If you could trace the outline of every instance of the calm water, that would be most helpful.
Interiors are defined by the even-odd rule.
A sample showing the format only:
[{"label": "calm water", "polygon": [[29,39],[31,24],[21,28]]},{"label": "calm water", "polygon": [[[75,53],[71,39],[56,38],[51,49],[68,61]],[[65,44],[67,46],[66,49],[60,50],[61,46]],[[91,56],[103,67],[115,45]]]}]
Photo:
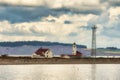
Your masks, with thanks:
[{"label": "calm water", "polygon": [[120,64],[99,64],[95,65],[85,64],[76,65],[72,64],[70,65],[0,65],[0,80],[120,80]]}]

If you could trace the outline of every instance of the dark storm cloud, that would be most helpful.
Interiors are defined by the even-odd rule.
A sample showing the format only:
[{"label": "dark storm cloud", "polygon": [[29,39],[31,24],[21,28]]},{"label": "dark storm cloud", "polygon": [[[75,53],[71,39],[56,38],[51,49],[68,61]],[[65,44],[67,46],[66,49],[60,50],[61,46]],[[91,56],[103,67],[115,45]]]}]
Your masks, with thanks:
[{"label": "dark storm cloud", "polygon": [[70,15],[69,14],[71,15],[76,14],[93,14],[98,15],[102,13],[102,9],[93,7],[91,8],[88,7],[86,8],[83,7],[83,10],[82,8],[78,9],[74,8],[68,8],[64,7],[58,8],[51,8],[43,6],[33,6],[35,7],[31,6],[19,6],[4,4],[1,3],[0,6],[0,19],[1,21],[6,20],[7,20],[12,23],[24,22],[28,22],[41,20],[42,17],[46,17],[50,15],[57,17],[61,16],[60,15],[66,14]]},{"label": "dark storm cloud", "polygon": [[0,20],[7,20],[13,23],[18,22],[24,22],[35,21],[39,20],[43,17],[45,17],[49,15],[58,16],[64,13],[62,12],[63,13],[55,11],[50,9],[46,7],[41,6],[39,7],[24,7],[16,6],[12,7],[14,6],[11,6],[7,7],[0,7],[5,9],[1,9],[0,12]]},{"label": "dark storm cloud", "polygon": [[78,11],[79,13],[86,14],[93,14],[100,15],[102,12],[102,10],[98,9],[94,9],[96,10],[86,10]]},{"label": "dark storm cloud", "polygon": [[100,7],[96,6],[81,6],[78,8],[71,8],[73,7],[69,8],[65,7],[54,9],[52,10],[59,12],[63,13],[61,12],[66,13],[70,14],[68,13],[75,14],[91,14],[100,15],[103,11]]},{"label": "dark storm cloud", "polygon": [[46,17],[50,15],[58,17],[59,16],[65,14],[70,13],[70,9],[60,8],[62,9],[51,9],[47,7],[42,6],[36,7],[31,7],[17,6],[1,6],[0,9],[0,20],[2,21],[3,20],[7,20],[12,23],[21,22],[27,22],[40,20],[42,17]]},{"label": "dark storm cloud", "polygon": [[120,6],[120,0],[118,1],[109,1],[110,5],[113,6]]},{"label": "dark storm cloud", "polygon": [[109,7],[114,6],[120,6],[120,0],[100,0],[101,3],[108,3],[109,5]]}]

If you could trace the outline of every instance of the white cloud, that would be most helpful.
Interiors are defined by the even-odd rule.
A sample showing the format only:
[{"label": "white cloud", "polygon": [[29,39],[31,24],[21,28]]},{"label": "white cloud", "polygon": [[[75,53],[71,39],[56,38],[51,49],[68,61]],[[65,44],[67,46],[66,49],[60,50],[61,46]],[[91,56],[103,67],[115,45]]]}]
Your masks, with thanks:
[{"label": "white cloud", "polygon": [[114,7],[113,9],[113,7],[109,9],[110,17],[112,20],[114,18],[115,19],[119,18],[116,16],[120,15],[120,7]]},{"label": "white cloud", "polygon": [[[99,0],[90,0],[92,1],[86,0],[79,0],[81,1],[75,0],[74,1],[68,0],[51,0],[53,1],[45,0],[10,0],[12,1],[8,0],[0,0],[0,2],[5,3],[7,3],[15,5],[31,5],[35,6],[44,5],[55,8],[60,8],[58,7],[66,6],[70,7],[71,6],[75,6],[75,4],[78,5],[98,5],[99,4]],[[88,2],[89,2],[89,3],[88,4]]]},{"label": "white cloud", "polygon": [[[0,26],[1,30],[0,31],[1,35],[1,39],[0,40],[3,41],[7,41],[8,39],[8,41],[25,40],[38,40],[42,41],[40,40],[49,41],[47,40],[51,41],[60,42],[73,43],[75,41],[79,43],[79,44],[86,43],[86,41],[85,37],[88,37],[88,35],[90,31],[83,29],[82,27],[88,24],[85,23],[91,18],[95,16],[90,14],[91,15],[88,15],[84,17],[81,15],[75,15],[71,16],[67,15],[63,15],[57,18],[57,17],[50,16],[46,17],[43,18],[43,21],[32,22],[16,23],[12,24],[7,21],[4,21],[0,22]],[[71,22],[74,22],[70,24],[64,24],[65,19],[66,20],[71,20]],[[55,19],[55,22],[49,22],[45,20],[48,19]],[[73,40],[72,36],[70,36],[68,35],[72,33],[76,33]],[[80,27],[82,28],[78,28],[79,27]],[[78,18],[79,16],[79,20]],[[80,42],[79,40],[80,38]],[[8,37],[9,36],[11,37]],[[8,38],[5,38],[6,37]],[[13,39],[14,38],[16,39]]]},{"label": "white cloud", "polygon": [[[49,7],[47,8],[44,7],[44,11],[43,11],[43,7],[37,7],[41,9],[36,9],[36,7],[27,8],[29,7],[27,7],[21,10],[22,12],[26,13],[25,11],[25,10],[29,10],[27,13],[32,13],[32,14],[17,15],[18,12],[19,14],[19,11],[16,11],[16,14],[11,13],[13,12],[10,10],[15,7],[11,7],[11,9],[8,6],[5,10],[4,7],[0,7],[0,9],[2,12],[0,12],[3,16],[3,14],[6,13],[4,16],[9,15],[10,20],[5,18],[4,21],[0,21],[0,41],[12,41],[27,40],[31,40],[50,41],[60,42],[71,43],[76,42],[79,44],[85,44],[89,46],[90,48],[91,40],[91,29],[90,29],[95,23],[98,27],[97,32],[97,45],[102,47],[109,46],[114,46],[120,47],[119,43],[120,37],[120,31],[119,33],[120,27],[119,29],[120,21],[120,8],[118,5],[113,7],[112,3],[108,0],[107,2],[100,3],[101,0],[79,0],[81,1],[75,0],[74,1],[68,0],[54,0],[52,1],[46,0],[0,0],[0,2],[6,3],[14,5],[36,6],[45,6]],[[14,16],[14,19],[18,18],[15,16],[18,16],[19,20],[24,20],[20,23],[16,23],[18,22],[12,23],[10,23],[11,20]],[[30,19],[29,16],[33,18],[35,17],[33,16],[37,16],[37,20],[36,17],[33,21],[29,22],[26,21]],[[12,10],[14,11],[17,9],[19,9],[19,7],[18,7],[15,9]],[[35,11],[37,12],[33,13],[31,12]],[[115,2],[114,6],[116,4]],[[3,11],[8,11],[6,12]],[[74,14],[72,13],[75,12]],[[52,11],[53,9],[53,13]]]},{"label": "white cloud", "polygon": [[[113,14],[109,12],[112,10],[108,10],[108,11],[104,13],[99,16],[98,16],[91,14],[85,15],[79,14],[69,15],[62,15],[58,17],[51,16],[51,15],[47,17],[43,17],[42,21],[31,22],[17,23],[12,24],[7,21],[4,21],[0,22],[0,30],[1,36],[0,40],[3,41],[9,41],[30,40],[50,41],[60,42],[71,43],[75,42],[79,44],[84,44],[89,46],[90,48],[91,42],[91,30],[85,26],[93,27],[89,24],[92,23],[92,24],[96,23],[98,27],[97,32],[97,44],[99,47],[112,46],[116,44],[119,44],[119,38],[117,37],[112,39],[109,35],[112,34],[111,32],[117,33],[119,35],[117,31],[120,29],[116,30],[110,28],[115,28],[114,25],[111,25],[110,27],[110,23],[113,24],[116,22],[111,23],[110,15]],[[68,24],[64,24],[64,20],[65,22],[67,20],[73,23]],[[118,47],[119,47],[119,45],[115,45]],[[104,21],[101,20],[104,19]],[[113,37],[115,35],[114,33]],[[53,20],[55,21],[50,21]],[[116,28],[118,27],[117,25]],[[110,31],[111,30],[113,31]]]}]

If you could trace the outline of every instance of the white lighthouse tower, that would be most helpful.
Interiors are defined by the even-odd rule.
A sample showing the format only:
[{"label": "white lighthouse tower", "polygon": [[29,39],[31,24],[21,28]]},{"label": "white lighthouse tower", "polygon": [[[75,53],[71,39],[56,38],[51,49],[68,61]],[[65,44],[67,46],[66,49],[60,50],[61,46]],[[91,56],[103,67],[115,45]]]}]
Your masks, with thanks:
[{"label": "white lighthouse tower", "polygon": [[76,55],[77,48],[76,43],[73,43],[72,50],[72,54],[75,55]]}]

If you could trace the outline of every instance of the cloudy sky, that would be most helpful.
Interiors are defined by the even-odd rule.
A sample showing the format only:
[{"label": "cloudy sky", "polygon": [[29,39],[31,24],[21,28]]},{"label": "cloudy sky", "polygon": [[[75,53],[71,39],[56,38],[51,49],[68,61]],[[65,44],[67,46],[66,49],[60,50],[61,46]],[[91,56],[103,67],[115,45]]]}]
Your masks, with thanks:
[{"label": "cloudy sky", "polygon": [[118,47],[120,48],[120,0],[0,0],[0,41],[33,41],[31,40],[44,41],[58,42],[67,43],[71,43],[75,42],[78,44],[83,44],[89,46],[87,47],[91,47],[91,27],[95,25],[97,25],[97,46],[100,47],[105,47],[109,46]]}]

